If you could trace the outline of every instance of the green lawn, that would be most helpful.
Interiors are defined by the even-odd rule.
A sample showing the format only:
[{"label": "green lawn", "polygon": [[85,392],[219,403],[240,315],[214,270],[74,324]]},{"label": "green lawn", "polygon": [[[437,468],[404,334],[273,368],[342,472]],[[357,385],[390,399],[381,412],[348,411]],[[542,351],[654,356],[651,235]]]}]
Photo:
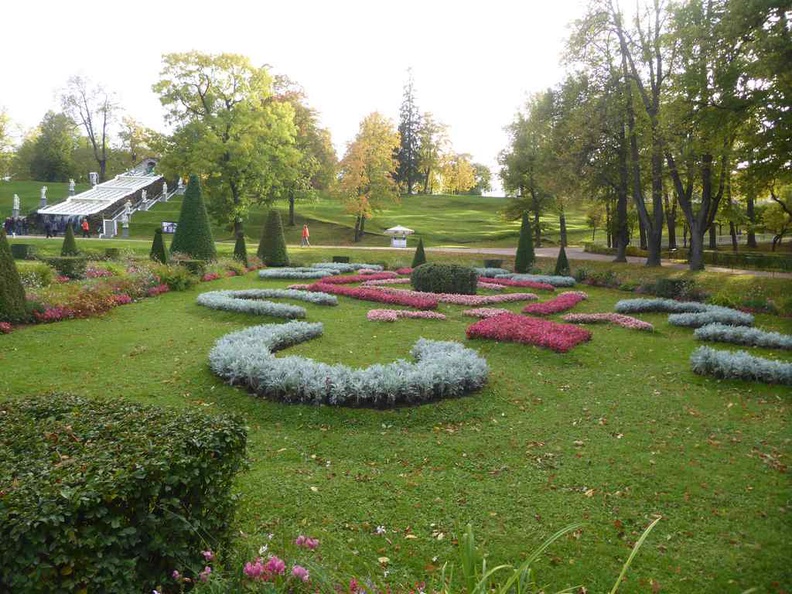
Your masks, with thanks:
[{"label": "green lawn", "polygon": [[[280,405],[224,385],[207,368],[207,354],[216,338],[251,324],[280,321],[204,309],[194,304],[197,293],[208,290],[287,286],[287,281],[260,281],[252,273],[121,307],[101,318],[23,328],[0,338],[0,398],[56,391],[134,400],[179,409],[194,408],[243,414],[249,427],[249,469],[238,478],[240,546],[253,553],[271,531],[276,545],[301,533],[319,537],[324,564],[393,584],[412,584],[435,572],[456,553],[455,543],[469,521],[490,556],[490,564],[519,561],[555,530],[573,522],[585,522],[585,528],[555,544],[539,564],[539,581],[551,590],[583,583],[591,593],[609,590],[638,535],[657,514],[664,516],[631,568],[622,592],[739,592],[755,586],[762,592],[788,591],[792,583],[789,559],[789,388],[702,378],[691,373],[687,358],[696,346],[691,330],[668,326],[664,315],[641,315],[657,327],[653,335],[608,326],[590,326],[594,339],[563,355],[528,346],[466,340],[464,330],[473,320],[462,315],[463,306],[440,305],[447,321],[404,320],[391,324],[367,322],[365,312],[379,305],[342,298],[337,309],[306,304],[307,320],[324,322],[324,336],[287,351],[327,362],[363,366],[407,356],[418,337],[461,341],[480,351],[491,367],[490,381],[482,391],[464,398],[387,411]],[[573,310],[579,312],[611,311],[623,292],[583,287],[591,297]],[[792,333],[792,319],[759,315],[757,326]],[[339,252],[298,251],[306,263]],[[387,579],[377,558],[389,557]],[[757,353],[790,361],[791,354]],[[387,534],[375,535],[376,526],[384,526]]]}]

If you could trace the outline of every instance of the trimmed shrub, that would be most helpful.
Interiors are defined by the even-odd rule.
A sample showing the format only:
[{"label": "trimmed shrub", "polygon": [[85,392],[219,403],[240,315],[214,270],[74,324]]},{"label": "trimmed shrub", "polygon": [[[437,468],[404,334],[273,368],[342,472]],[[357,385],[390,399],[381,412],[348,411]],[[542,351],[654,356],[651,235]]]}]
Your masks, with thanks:
[{"label": "trimmed shrub", "polygon": [[280,267],[285,267],[289,266],[289,261],[280,213],[274,209],[269,211],[263,230],[257,254],[267,266]]},{"label": "trimmed shrub", "polygon": [[9,247],[14,258],[14,259],[25,260],[31,260],[35,259],[36,255],[36,246],[29,244],[14,244]]},{"label": "trimmed shrub", "polygon": [[121,252],[119,248],[105,248],[104,255],[105,259],[112,260],[116,260],[120,259]]},{"label": "trimmed shrub", "polygon": [[221,546],[227,541],[233,509],[231,490],[234,476],[243,463],[247,439],[243,421],[236,418],[145,406],[122,400],[85,399],[64,394],[0,403],[3,431],[0,437],[0,484],[4,485],[0,514],[0,582],[4,591],[33,593],[108,592],[148,592],[167,580],[174,568],[190,561],[197,565],[208,534]]},{"label": "trimmed shrub", "polygon": [[0,227],[0,321],[13,323],[25,321],[28,316],[26,306],[26,297],[24,288],[8,243],[5,230]]},{"label": "trimmed shrub", "polygon": [[422,238],[420,238],[412,262],[411,267],[416,268],[426,263],[426,259],[424,247]]},{"label": "trimmed shrub", "polygon": [[461,396],[486,384],[488,373],[487,362],[474,351],[454,342],[444,342],[419,339],[411,352],[417,363],[400,360],[386,365],[376,364],[364,369],[355,369],[340,364],[330,365],[302,357],[275,357],[273,352],[320,336],[324,330],[321,323],[289,322],[285,324],[260,325],[227,335],[219,340],[210,352],[209,358],[212,371],[234,385],[244,385],[259,395],[289,403],[322,404],[352,406],[389,407],[404,403],[418,403],[444,398]]},{"label": "trimmed shrub", "polygon": [[792,335],[787,335],[776,332],[770,332],[744,326],[737,326],[714,323],[699,327],[694,333],[695,339],[702,340],[768,348],[774,348],[787,350],[792,349]]},{"label": "trimmed shrub", "polygon": [[167,252],[165,246],[162,228],[156,229],[150,253],[150,259],[163,264],[167,264],[168,260]]},{"label": "trimmed shrub", "polygon": [[233,255],[234,259],[244,264],[245,267],[248,267],[248,261],[246,245],[244,235],[242,232],[238,232],[236,238]]},{"label": "trimmed shrub", "polygon": [[702,346],[695,350],[691,356],[690,361],[692,369],[696,374],[713,376],[718,378],[731,379],[737,379],[784,385],[792,385],[792,363],[781,362],[753,356],[743,351],[732,352],[716,350],[706,346]]},{"label": "trimmed shrub", "polygon": [[708,324],[718,323],[736,326],[751,326],[754,322],[754,316],[750,314],[724,307],[709,305],[706,311],[694,313],[681,313],[669,315],[668,321],[671,325],[694,328],[699,328]]},{"label": "trimmed shrub", "polygon": [[59,275],[67,277],[71,279],[79,279],[84,276],[88,260],[84,257],[80,256],[63,256],[61,257],[55,257],[47,258],[45,261],[57,271]]},{"label": "trimmed shrub", "polygon": [[349,263],[350,258],[348,257],[350,256],[333,256],[332,258],[332,262],[335,263]]},{"label": "trimmed shrub", "polygon": [[193,259],[210,261],[216,259],[216,250],[205,205],[203,198],[199,176],[192,174],[184,194],[182,205],[177,227],[170,248],[171,254],[178,253],[188,255]]},{"label": "trimmed shrub", "polygon": [[191,259],[176,259],[177,264],[185,269],[190,273],[200,278],[206,274],[207,262],[203,260]]},{"label": "trimmed shrub", "polygon": [[470,295],[476,295],[478,276],[473,268],[452,264],[428,263],[413,269],[411,276],[411,284],[416,291],[436,293],[448,293]]},{"label": "trimmed shrub", "polygon": [[554,271],[555,276],[570,276],[570,268],[568,260],[566,255],[564,246],[561,245]]},{"label": "trimmed shrub", "polygon": [[529,273],[535,261],[535,252],[533,244],[532,233],[529,218],[527,212],[523,212],[521,225],[518,243],[515,260],[515,267],[514,269],[516,273]]},{"label": "trimmed shrub", "polygon": [[66,227],[64,239],[61,250],[61,256],[67,257],[70,256],[76,256],[79,254],[72,226],[71,224],[67,224]]}]

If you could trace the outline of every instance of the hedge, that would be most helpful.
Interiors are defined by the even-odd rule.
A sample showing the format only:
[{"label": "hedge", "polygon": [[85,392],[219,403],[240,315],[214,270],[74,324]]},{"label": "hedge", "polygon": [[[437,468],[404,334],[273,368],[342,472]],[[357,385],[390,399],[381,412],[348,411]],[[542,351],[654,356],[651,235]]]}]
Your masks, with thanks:
[{"label": "hedge", "polygon": [[281,268],[263,269],[258,272],[259,279],[311,279],[327,277],[338,273],[335,269],[326,268],[286,267]]},{"label": "hedge", "polygon": [[718,378],[731,379],[738,379],[784,385],[792,385],[792,363],[771,360],[750,355],[744,351],[735,352],[716,350],[703,345],[694,351],[690,359],[691,367],[696,374],[703,375],[710,375]]},{"label": "hedge", "polygon": [[202,413],[160,409],[119,400],[86,399],[75,396],[54,394],[0,404],[3,430],[0,434],[0,483],[3,487],[0,508],[0,591],[33,593],[110,592],[148,592],[167,579],[174,568],[190,560],[197,565],[208,534],[213,540],[212,545],[225,544],[232,516],[231,484],[245,457],[246,431],[241,420],[225,416],[209,416]]},{"label": "hedge", "polygon": [[774,332],[769,332],[754,328],[713,323],[705,325],[697,329],[694,334],[696,339],[709,341],[761,347],[765,348],[792,349],[792,336]]},{"label": "hedge", "polygon": [[411,284],[416,291],[436,293],[447,293],[469,295],[476,295],[478,276],[473,268],[452,264],[427,263],[414,268],[411,274]]},{"label": "hedge", "polygon": [[321,305],[338,305],[337,297],[325,293],[301,291],[286,289],[255,289],[231,291],[233,290],[205,292],[197,297],[197,304],[213,309],[293,319],[294,318],[305,318],[306,310],[302,307],[289,304],[275,303],[265,300],[269,298],[288,298]]},{"label": "hedge", "polygon": [[46,258],[45,262],[51,266],[57,271],[59,275],[74,279],[79,279],[84,276],[87,264],[87,259],[82,256],[60,256]]},{"label": "hedge", "polygon": [[751,326],[754,322],[754,315],[729,308],[718,306],[708,305],[706,311],[700,312],[671,314],[668,318],[670,325],[694,328],[699,328],[706,325],[716,323],[737,326]]},{"label": "hedge", "polygon": [[259,325],[227,335],[216,343],[209,355],[211,370],[234,385],[244,385],[258,395],[290,403],[323,404],[353,406],[387,407],[405,403],[418,403],[444,398],[461,396],[484,385],[488,375],[487,362],[474,351],[454,342],[444,342],[419,339],[411,352],[417,363],[400,360],[386,365],[376,364],[364,369],[351,368],[341,364],[331,365],[296,356],[277,358],[272,352],[322,335],[323,324],[292,321],[284,324]]}]

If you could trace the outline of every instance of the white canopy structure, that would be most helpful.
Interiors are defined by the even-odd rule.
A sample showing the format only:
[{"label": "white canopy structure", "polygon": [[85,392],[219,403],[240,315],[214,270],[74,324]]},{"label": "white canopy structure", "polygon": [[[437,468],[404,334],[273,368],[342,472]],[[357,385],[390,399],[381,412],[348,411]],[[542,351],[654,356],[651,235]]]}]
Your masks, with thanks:
[{"label": "white canopy structure", "polygon": [[159,180],[161,176],[154,174],[144,174],[134,171],[129,173],[122,174],[106,182],[96,185],[91,189],[69,198],[62,202],[38,209],[38,213],[43,215],[66,216],[87,216],[101,212],[140,190],[148,187]]},{"label": "white canopy structure", "polygon": [[384,230],[386,234],[397,236],[404,236],[409,235],[414,233],[414,230],[408,228],[400,225]]}]

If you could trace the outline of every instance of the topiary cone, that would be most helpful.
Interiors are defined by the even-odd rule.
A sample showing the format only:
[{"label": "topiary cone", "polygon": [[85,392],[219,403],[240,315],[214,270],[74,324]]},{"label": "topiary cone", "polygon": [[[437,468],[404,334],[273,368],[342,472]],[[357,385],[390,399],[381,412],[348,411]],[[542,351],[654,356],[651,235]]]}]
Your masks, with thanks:
[{"label": "topiary cone", "polygon": [[165,264],[168,262],[168,257],[164,242],[163,233],[162,229],[156,229],[150,253],[150,259]]},{"label": "topiary cone", "polygon": [[273,209],[269,211],[263,230],[257,253],[266,266],[280,267],[289,265],[289,259],[287,251],[281,218],[277,210]]},{"label": "topiary cone", "polygon": [[426,263],[426,258],[422,238],[420,238],[412,263],[411,267],[416,268],[421,265]]},{"label": "topiary cone", "polygon": [[199,260],[216,260],[216,250],[210,227],[208,216],[202,195],[200,180],[194,173],[190,178],[185,192],[177,228],[170,249],[171,254],[178,253],[184,254]]},{"label": "topiary cone", "polygon": [[515,260],[515,267],[514,269],[516,273],[529,273],[534,265],[535,259],[535,254],[529,217],[527,212],[523,212],[522,216],[522,220]]},{"label": "topiary cone", "polygon": [[76,243],[72,225],[67,222],[64,240],[62,245],[61,256],[77,256],[79,253]]},{"label": "topiary cone", "polygon": [[13,323],[24,321],[28,318],[25,293],[7,238],[5,230],[0,227],[0,320]]},{"label": "topiary cone", "polygon": [[244,233],[238,231],[236,241],[234,249],[233,258],[238,261],[243,263],[246,268],[249,266],[246,248],[246,245],[244,237]]},{"label": "topiary cone", "polygon": [[563,245],[561,245],[555,268],[554,275],[566,276],[570,276],[570,269],[568,260],[566,255],[565,250]]}]

